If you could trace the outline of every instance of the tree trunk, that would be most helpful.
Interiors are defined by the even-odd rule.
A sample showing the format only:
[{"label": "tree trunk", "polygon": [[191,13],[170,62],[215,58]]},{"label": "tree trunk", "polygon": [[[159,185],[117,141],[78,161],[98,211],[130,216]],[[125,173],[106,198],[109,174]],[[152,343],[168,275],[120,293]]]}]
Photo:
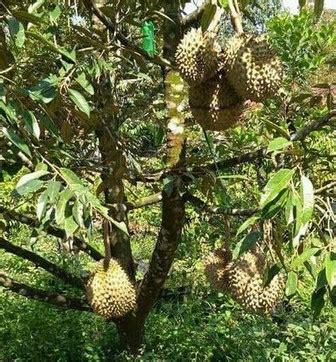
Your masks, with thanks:
[{"label": "tree trunk", "polygon": [[120,341],[123,348],[130,351],[134,355],[138,355],[144,342],[145,334],[145,318],[138,318],[132,314],[127,316],[121,320],[116,322],[116,324]]}]

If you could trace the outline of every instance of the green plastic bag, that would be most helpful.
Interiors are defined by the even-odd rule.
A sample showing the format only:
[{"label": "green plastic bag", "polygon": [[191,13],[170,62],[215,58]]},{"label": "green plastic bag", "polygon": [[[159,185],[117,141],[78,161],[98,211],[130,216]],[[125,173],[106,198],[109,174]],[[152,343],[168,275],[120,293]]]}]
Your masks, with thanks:
[{"label": "green plastic bag", "polygon": [[154,33],[155,27],[153,21],[144,21],[142,25],[142,29],[141,29],[143,37],[143,42],[142,46],[145,51],[151,56],[154,56],[156,51],[155,42],[155,38]]}]

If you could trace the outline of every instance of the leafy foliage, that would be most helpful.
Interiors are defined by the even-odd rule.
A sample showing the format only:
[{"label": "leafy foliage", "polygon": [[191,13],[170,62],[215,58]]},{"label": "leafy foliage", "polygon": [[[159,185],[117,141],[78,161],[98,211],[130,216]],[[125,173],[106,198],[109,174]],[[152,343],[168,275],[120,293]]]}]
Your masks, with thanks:
[{"label": "leafy foliage", "polygon": [[[243,359],[314,359],[317,353],[322,360],[334,359],[335,320],[332,308],[335,304],[336,276],[335,238],[335,116],[306,131],[308,127],[333,113],[335,106],[334,80],[330,77],[316,84],[315,80],[335,72],[330,63],[336,40],[334,18],[315,25],[314,15],[303,10],[298,17],[278,13],[278,2],[239,2],[251,28],[264,32],[267,18],[268,38],[277,49],[285,66],[286,81],[278,98],[266,101],[261,109],[252,114],[248,125],[242,125],[224,134],[203,131],[189,118],[185,91],[178,93],[178,98],[166,97],[161,56],[168,52],[164,29],[174,24],[170,12],[162,12],[160,1],[136,1],[108,2],[100,8],[106,23],[119,24],[115,30],[107,29],[82,6],[69,7],[66,2],[38,1],[32,4],[10,2],[1,18],[0,37],[0,147],[0,229],[12,243],[37,252],[84,279],[90,266],[89,258],[74,247],[74,239],[103,253],[101,222],[108,219],[123,244],[130,234],[139,282],[147,270],[160,225],[160,207],[140,208],[134,206],[164,190],[169,197],[177,183],[181,183],[180,196],[196,195],[203,208],[189,200],[184,230],[166,286],[173,291],[170,301],[158,303],[149,319],[149,333],[142,359],[172,359],[189,357],[202,360]],[[4,310],[0,343],[4,348],[0,359],[31,359],[84,360],[124,359],[131,358],[115,347],[116,331],[108,324],[94,316],[73,312],[59,313],[35,302],[24,301],[4,293],[0,296]],[[228,296],[209,292],[202,273],[201,261],[210,250],[224,242],[228,242],[236,258],[257,244],[267,246],[272,252],[273,264],[265,273],[269,278],[280,271],[287,273],[286,300],[270,320],[244,313]],[[26,261],[17,262],[17,257],[1,251],[5,271],[22,281],[33,285],[83,298],[84,293],[43,273]],[[177,142],[185,157],[185,165],[172,170],[165,161],[171,156],[165,135],[167,117],[175,118],[178,112],[186,117],[186,145],[181,137]],[[144,18],[155,21],[156,55],[142,52],[141,27]],[[201,23],[206,29],[214,15],[214,5],[206,11]],[[29,227],[23,227],[11,216],[14,212],[28,218]],[[64,237],[61,241],[45,237],[51,228]],[[12,323],[18,317],[11,312],[18,307],[20,323]],[[37,343],[26,342],[31,332]],[[128,206],[128,217],[120,217]],[[169,107],[178,99],[178,108]],[[187,292],[179,300],[180,290]]]}]

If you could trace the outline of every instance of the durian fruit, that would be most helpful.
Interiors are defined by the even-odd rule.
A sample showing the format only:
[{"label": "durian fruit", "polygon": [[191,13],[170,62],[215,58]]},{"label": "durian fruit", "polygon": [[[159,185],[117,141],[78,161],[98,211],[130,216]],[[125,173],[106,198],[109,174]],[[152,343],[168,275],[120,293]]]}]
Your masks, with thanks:
[{"label": "durian fruit", "polygon": [[89,280],[86,287],[87,295],[88,300],[94,312],[102,316],[107,319],[112,318],[118,318],[122,317],[135,308],[136,300],[136,292],[126,273],[116,259],[110,259],[109,264],[107,268],[104,267],[104,259],[97,263],[97,266],[95,271]]},{"label": "durian fruit", "polygon": [[244,101],[238,96],[233,88],[228,82],[224,74],[217,74],[216,77],[201,83],[190,85],[189,90],[189,103],[193,117],[204,129],[209,130],[222,131],[230,128],[240,121],[244,121],[248,118],[249,112],[258,106],[257,104],[250,101]]},{"label": "durian fruit", "polygon": [[218,131],[223,131],[232,127],[239,123],[247,121],[251,112],[259,107],[260,105],[254,102],[248,101],[242,101],[233,106],[227,108],[211,109],[196,108],[196,107],[191,108],[192,114],[195,120],[201,125],[203,129],[207,130]]},{"label": "durian fruit", "polygon": [[282,298],[284,293],[284,289],[285,281],[283,274],[279,274],[275,276],[267,286],[263,287],[263,280],[261,275],[258,273],[253,277],[252,277],[245,291],[243,300],[242,305],[248,310],[252,312],[259,313],[268,312],[272,311]]},{"label": "durian fruit", "polygon": [[215,38],[215,34],[211,32],[203,34],[202,29],[196,29],[192,28],[189,32],[185,34],[177,48],[175,56],[178,70],[184,80],[190,83],[194,83],[201,82],[214,76],[218,70],[220,47]]},{"label": "durian fruit", "polygon": [[228,281],[227,274],[230,268],[230,262],[232,258],[232,255],[229,249],[224,248],[220,248],[215,250],[204,259],[203,264],[204,268],[204,272],[208,281],[213,288],[221,291],[225,291],[228,286]]},{"label": "durian fruit", "polygon": [[230,38],[224,48],[222,59],[226,71],[227,77],[230,83],[234,88],[240,97],[254,101],[261,101],[269,97],[275,96],[281,86],[283,78],[283,70],[280,60],[268,43],[265,36],[238,35]]},{"label": "durian fruit", "polygon": [[257,313],[266,313],[271,311],[279,302],[283,296],[284,284],[284,278],[283,274],[276,275],[267,286],[264,286],[263,281],[263,272],[266,266],[266,260],[262,253],[256,250],[244,254],[233,262],[231,264],[230,269],[227,273],[228,277],[228,290],[234,299],[249,311]]},{"label": "durian fruit", "polygon": [[231,87],[226,78],[222,73],[213,78],[201,83],[191,85],[189,88],[189,103],[191,108],[214,109],[218,109],[227,108],[235,105],[241,101],[241,100],[232,87]]},{"label": "durian fruit", "polygon": [[262,269],[264,265],[264,259],[261,253],[254,251],[245,253],[240,257],[234,261],[228,273],[229,285],[229,290],[233,298],[239,303],[244,303],[244,295],[245,291],[254,275],[262,273]]}]

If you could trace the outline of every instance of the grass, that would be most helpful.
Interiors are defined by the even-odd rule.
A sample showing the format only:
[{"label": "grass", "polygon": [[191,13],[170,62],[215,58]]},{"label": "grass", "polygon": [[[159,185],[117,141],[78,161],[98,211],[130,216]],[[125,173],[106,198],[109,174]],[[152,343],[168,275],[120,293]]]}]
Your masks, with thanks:
[{"label": "grass", "polygon": [[[198,256],[210,247],[206,242],[190,245],[192,238],[185,237],[179,250],[177,259],[167,285],[177,291],[158,303],[147,321],[146,345],[142,353],[136,360],[141,361],[155,361],[159,360],[178,361],[308,361],[336,361],[336,316],[331,307],[327,307],[317,321],[312,320],[309,303],[310,279],[305,280],[300,286],[300,293],[290,301],[289,305],[281,307],[273,318],[252,315],[245,312],[227,296],[213,292],[206,285],[202,275]],[[92,314],[58,309],[43,303],[26,299],[3,291],[0,295],[0,361],[83,361],[134,360],[121,349],[114,326]],[[0,255],[4,270],[8,269],[21,280],[47,289],[62,291],[65,286],[50,275],[2,251]],[[79,265],[86,265],[86,258],[70,263],[65,255],[57,254],[53,239],[48,238],[36,243],[35,248],[39,253],[50,256],[59,264],[66,264],[70,270],[77,270]],[[28,246],[29,236],[27,228],[16,227],[11,237],[11,241]],[[193,286],[187,295],[179,296],[176,287],[183,285]],[[148,251],[146,247],[142,256],[137,242],[137,253],[139,257],[148,257]],[[193,223],[192,230],[197,229],[197,225]],[[147,243],[152,244],[153,240],[149,238]],[[138,239],[143,243],[147,239]],[[190,251],[189,258],[186,250]]]}]

